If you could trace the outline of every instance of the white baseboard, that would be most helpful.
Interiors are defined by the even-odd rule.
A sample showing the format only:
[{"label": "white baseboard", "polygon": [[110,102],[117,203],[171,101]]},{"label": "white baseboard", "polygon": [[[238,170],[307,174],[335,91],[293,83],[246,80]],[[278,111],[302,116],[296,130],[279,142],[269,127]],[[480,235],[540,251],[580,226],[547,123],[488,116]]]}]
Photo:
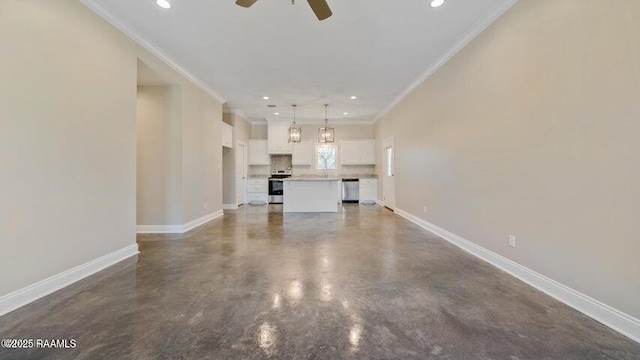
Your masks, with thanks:
[{"label": "white baseboard", "polygon": [[384,207],[384,202],[381,200],[377,199],[376,201],[376,205],[377,204],[380,206]]},{"label": "white baseboard", "polygon": [[238,209],[238,204],[223,204],[222,208],[224,209],[222,210],[234,210]]},{"label": "white baseboard", "polygon": [[504,271],[541,291],[624,335],[635,341],[640,343],[640,320],[575,290],[491,251],[409,213],[396,207],[395,213],[434,234]]},{"label": "white baseboard", "polygon": [[223,216],[223,211],[222,209],[212,213],[211,213],[202,217],[189,222],[185,224],[183,228],[183,232],[187,232],[195,228],[215,219]]},{"label": "white baseboard", "polygon": [[137,225],[136,230],[137,234],[181,234],[191,230],[208,222],[219,217],[223,216],[223,210],[220,210],[189,222],[183,225]]},{"label": "white baseboard", "polygon": [[153,234],[157,233],[162,234],[183,233],[184,225],[136,225],[136,233],[141,234]]},{"label": "white baseboard", "polygon": [[4,315],[10,312],[78,281],[123,260],[139,253],[137,244],[133,244],[126,247],[63,272],[11,293],[0,297],[0,316]]}]

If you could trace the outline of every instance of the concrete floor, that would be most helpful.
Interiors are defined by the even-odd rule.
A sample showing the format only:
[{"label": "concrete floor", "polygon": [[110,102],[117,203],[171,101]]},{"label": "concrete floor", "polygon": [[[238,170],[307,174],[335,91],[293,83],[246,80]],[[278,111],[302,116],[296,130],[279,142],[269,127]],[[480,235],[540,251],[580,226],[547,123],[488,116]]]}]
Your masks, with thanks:
[{"label": "concrete floor", "polygon": [[141,252],[137,259],[130,259],[0,318],[0,338],[64,338],[77,340],[76,349],[40,350],[0,350],[0,359],[237,359],[351,359],[640,359],[640,345],[620,335],[380,207],[347,205],[340,214],[281,214],[276,206],[245,207],[184,235],[148,235],[139,237]]}]

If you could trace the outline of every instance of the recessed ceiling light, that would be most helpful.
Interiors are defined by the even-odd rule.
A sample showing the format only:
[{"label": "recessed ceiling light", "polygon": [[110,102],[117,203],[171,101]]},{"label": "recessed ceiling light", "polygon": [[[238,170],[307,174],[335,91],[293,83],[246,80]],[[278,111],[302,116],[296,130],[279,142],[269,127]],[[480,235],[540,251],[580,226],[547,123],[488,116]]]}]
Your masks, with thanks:
[{"label": "recessed ceiling light", "polygon": [[357,96],[351,96],[350,98],[353,100],[357,99]]},{"label": "recessed ceiling light", "polygon": [[169,9],[171,8],[171,4],[166,0],[157,0],[156,2],[158,6],[165,9]]},{"label": "recessed ceiling light", "polygon": [[430,6],[434,8],[442,6],[444,4],[444,0],[433,0],[430,5]]},{"label": "recessed ceiling light", "polygon": [[267,96],[263,96],[263,100],[269,100],[269,97]]},{"label": "recessed ceiling light", "polygon": [[348,112],[344,112],[343,115],[349,115],[349,113]]},{"label": "recessed ceiling light", "polygon": [[279,112],[275,112],[274,115],[280,115]]}]

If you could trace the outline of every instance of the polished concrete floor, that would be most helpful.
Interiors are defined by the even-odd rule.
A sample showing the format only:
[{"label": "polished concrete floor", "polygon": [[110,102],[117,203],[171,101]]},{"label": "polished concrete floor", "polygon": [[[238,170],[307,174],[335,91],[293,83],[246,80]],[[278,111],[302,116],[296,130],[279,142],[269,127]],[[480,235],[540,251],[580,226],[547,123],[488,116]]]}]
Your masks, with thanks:
[{"label": "polished concrete floor", "polygon": [[275,206],[245,207],[184,235],[140,235],[141,255],[123,262],[12,313],[0,318],[0,338],[45,338],[76,339],[75,349],[37,350],[0,350],[0,359],[329,359],[592,359],[640,359],[640,345],[624,337],[378,206],[346,205],[340,214],[284,215]]}]

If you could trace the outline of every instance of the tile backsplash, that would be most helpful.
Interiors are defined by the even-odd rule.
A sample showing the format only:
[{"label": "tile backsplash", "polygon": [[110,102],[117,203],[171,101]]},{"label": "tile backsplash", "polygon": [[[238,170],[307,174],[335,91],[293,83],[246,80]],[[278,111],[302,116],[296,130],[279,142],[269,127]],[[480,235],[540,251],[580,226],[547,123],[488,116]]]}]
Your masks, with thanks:
[{"label": "tile backsplash", "polygon": [[271,167],[271,171],[284,170],[290,170],[292,167],[292,155],[271,155],[270,157]]},{"label": "tile backsplash", "polygon": [[[326,171],[327,174],[332,175],[354,175],[375,174],[375,166],[371,165],[348,166],[344,166],[338,165],[338,168],[335,170],[330,170]],[[317,175],[325,173],[325,171],[321,169],[317,169],[313,166],[293,166],[292,173],[295,176],[313,175]]]},{"label": "tile backsplash", "polygon": [[[274,170],[287,170],[290,166],[294,176],[313,175],[323,174],[323,170],[314,168],[316,166],[292,166],[292,159],[291,155],[271,155],[271,166],[250,166],[249,175],[268,175]],[[375,166],[371,165],[347,166],[338,165],[338,169],[326,171],[329,174],[334,175],[339,174],[343,175],[358,174],[375,174]]]}]

